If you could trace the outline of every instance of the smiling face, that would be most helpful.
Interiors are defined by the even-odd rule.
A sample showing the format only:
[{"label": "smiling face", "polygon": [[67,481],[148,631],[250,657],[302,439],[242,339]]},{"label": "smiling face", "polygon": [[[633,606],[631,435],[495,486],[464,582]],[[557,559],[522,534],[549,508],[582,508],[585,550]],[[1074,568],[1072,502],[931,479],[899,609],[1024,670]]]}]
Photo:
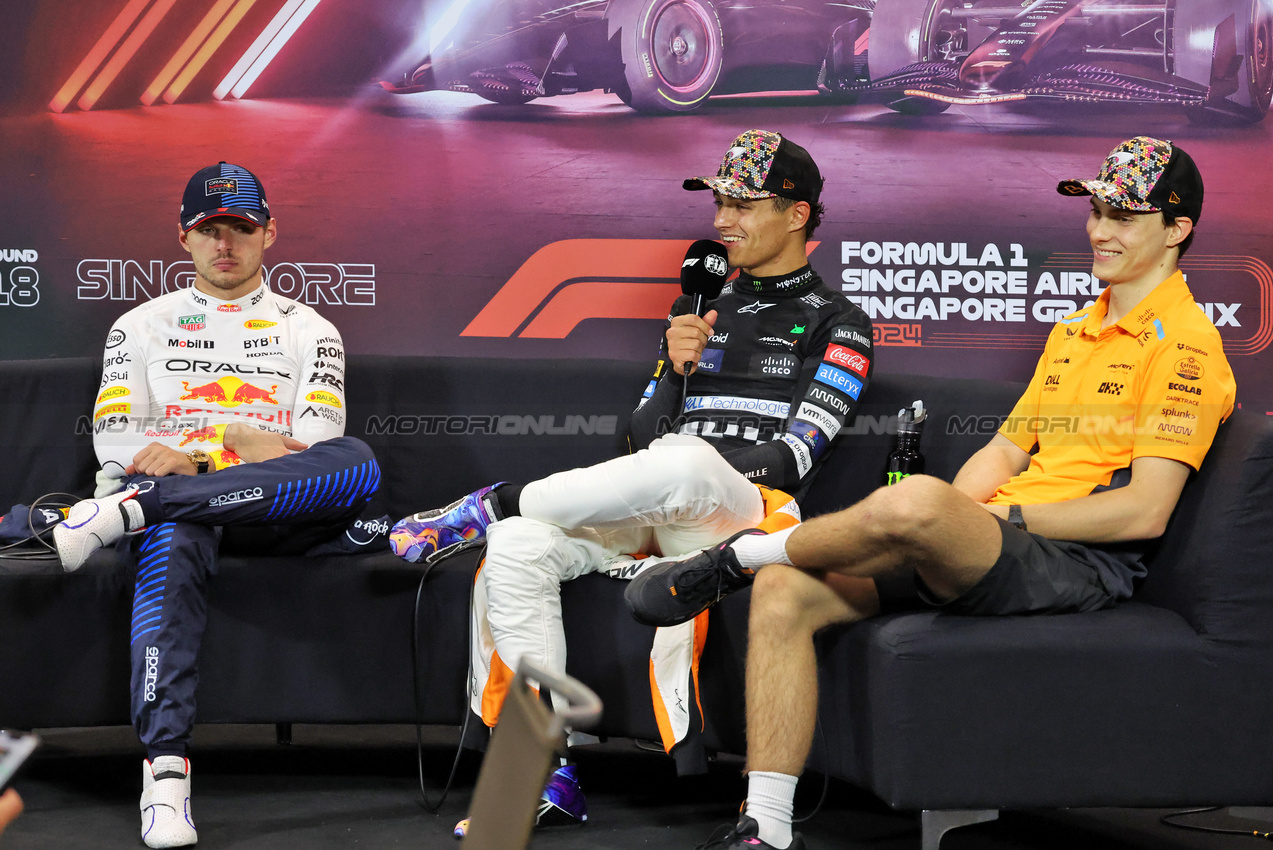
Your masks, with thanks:
[{"label": "smiling face", "polygon": [[729,265],[759,277],[785,274],[803,267],[807,262],[804,232],[804,226],[809,214],[809,204],[800,201],[782,211],[777,210],[773,199],[747,200],[714,193],[716,212],[714,223],[726,248]]},{"label": "smiling face", "polygon": [[190,230],[179,234],[180,243],[191,255],[197,275],[194,284],[199,291],[223,300],[234,300],[256,289],[260,282],[263,252],[273,243],[277,233],[275,220],[271,218],[264,228],[244,219],[228,216],[219,216],[204,220]]},{"label": "smiling face", "polygon": [[1161,212],[1140,213],[1119,209],[1093,196],[1086,230],[1093,249],[1093,275],[1111,286],[1154,287],[1175,272],[1178,253],[1175,249],[1192,230],[1192,222],[1186,218],[1177,218],[1175,224],[1166,226]]}]

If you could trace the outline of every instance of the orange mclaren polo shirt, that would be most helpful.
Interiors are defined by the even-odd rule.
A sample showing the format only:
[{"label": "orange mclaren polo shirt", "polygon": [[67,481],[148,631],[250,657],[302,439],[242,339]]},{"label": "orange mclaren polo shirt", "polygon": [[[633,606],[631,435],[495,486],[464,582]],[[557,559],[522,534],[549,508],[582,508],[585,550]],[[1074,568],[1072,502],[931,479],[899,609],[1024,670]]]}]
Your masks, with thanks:
[{"label": "orange mclaren polo shirt", "polygon": [[1236,386],[1218,331],[1196,303],[1179,271],[1159,285],[1119,322],[1101,330],[1109,301],[1108,288],[1094,304],[1061,320],[1052,330],[1030,384],[999,432],[1026,452],[1038,448],[1026,470],[1002,485],[990,500],[991,504],[1033,504],[1066,501],[1108,485],[1119,470],[1129,470],[1133,459],[1147,456],[1169,458],[1198,469],[1221,423],[1233,410]]}]

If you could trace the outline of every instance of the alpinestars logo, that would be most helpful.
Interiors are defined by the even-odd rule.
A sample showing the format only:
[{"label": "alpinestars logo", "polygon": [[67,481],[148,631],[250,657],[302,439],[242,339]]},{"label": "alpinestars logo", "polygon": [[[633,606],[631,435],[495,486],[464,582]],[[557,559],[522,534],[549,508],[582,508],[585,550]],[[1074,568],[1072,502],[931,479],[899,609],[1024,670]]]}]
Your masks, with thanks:
[{"label": "alpinestars logo", "polygon": [[762,310],[776,305],[773,303],[761,303],[758,299],[756,302],[738,309],[737,313],[741,314],[748,313],[756,314]]}]

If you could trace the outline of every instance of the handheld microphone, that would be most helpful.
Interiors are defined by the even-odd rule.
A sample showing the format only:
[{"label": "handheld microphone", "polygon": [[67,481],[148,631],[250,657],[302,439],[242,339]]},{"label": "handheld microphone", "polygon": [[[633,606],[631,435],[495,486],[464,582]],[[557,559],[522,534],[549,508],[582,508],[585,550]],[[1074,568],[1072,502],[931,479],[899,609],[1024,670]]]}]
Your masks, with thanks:
[{"label": "handheld microphone", "polygon": [[689,247],[681,268],[681,286],[683,294],[692,296],[692,310],[695,315],[702,316],[706,313],[706,302],[719,297],[729,272],[727,256],[723,244],[710,240],[698,240]]},{"label": "handheld microphone", "polygon": [[[701,318],[706,312],[706,303],[720,295],[729,272],[727,256],[724,246],[712,240],[697,240],[688,248],[681,270],[681,286],[683,294],[692,296],[692,312]],[[683,416],[688,393],[688,377],[698,364],[687,361],[683,367],[683,374],[680,415],[678,423]]]}]

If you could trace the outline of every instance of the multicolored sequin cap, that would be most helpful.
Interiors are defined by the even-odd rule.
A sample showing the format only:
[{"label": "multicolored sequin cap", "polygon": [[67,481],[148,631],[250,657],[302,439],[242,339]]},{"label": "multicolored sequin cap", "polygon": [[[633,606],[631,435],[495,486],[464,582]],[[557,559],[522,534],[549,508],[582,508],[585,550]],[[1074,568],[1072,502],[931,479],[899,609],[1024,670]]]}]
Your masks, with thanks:
[{"label": "multicolored sequin cap", "polygon": [[824,180],[815,162],[805,149],[775,132],[753,129],[739,135],[725,155],[716,176],[689,178],[682,183],[686,190],[710,189],[727,196],[747,200],[757,200],[779,196],[812,204],[817,204]]},{"label": "multicolored sequin cap", "polygon": [[1115,208],[1137,212],[1164,212],[1172,216],[1189,217],[1196,225],[1201,215],[1204,191],[1201,175],[1191,157],[1172,142],[1142,136],[1125,141],[1113,150],[1105,161],[1096,180],[1073,179],[1060,182],[1057,188],[1060,194],[1075,196],[1094,195]]}]

